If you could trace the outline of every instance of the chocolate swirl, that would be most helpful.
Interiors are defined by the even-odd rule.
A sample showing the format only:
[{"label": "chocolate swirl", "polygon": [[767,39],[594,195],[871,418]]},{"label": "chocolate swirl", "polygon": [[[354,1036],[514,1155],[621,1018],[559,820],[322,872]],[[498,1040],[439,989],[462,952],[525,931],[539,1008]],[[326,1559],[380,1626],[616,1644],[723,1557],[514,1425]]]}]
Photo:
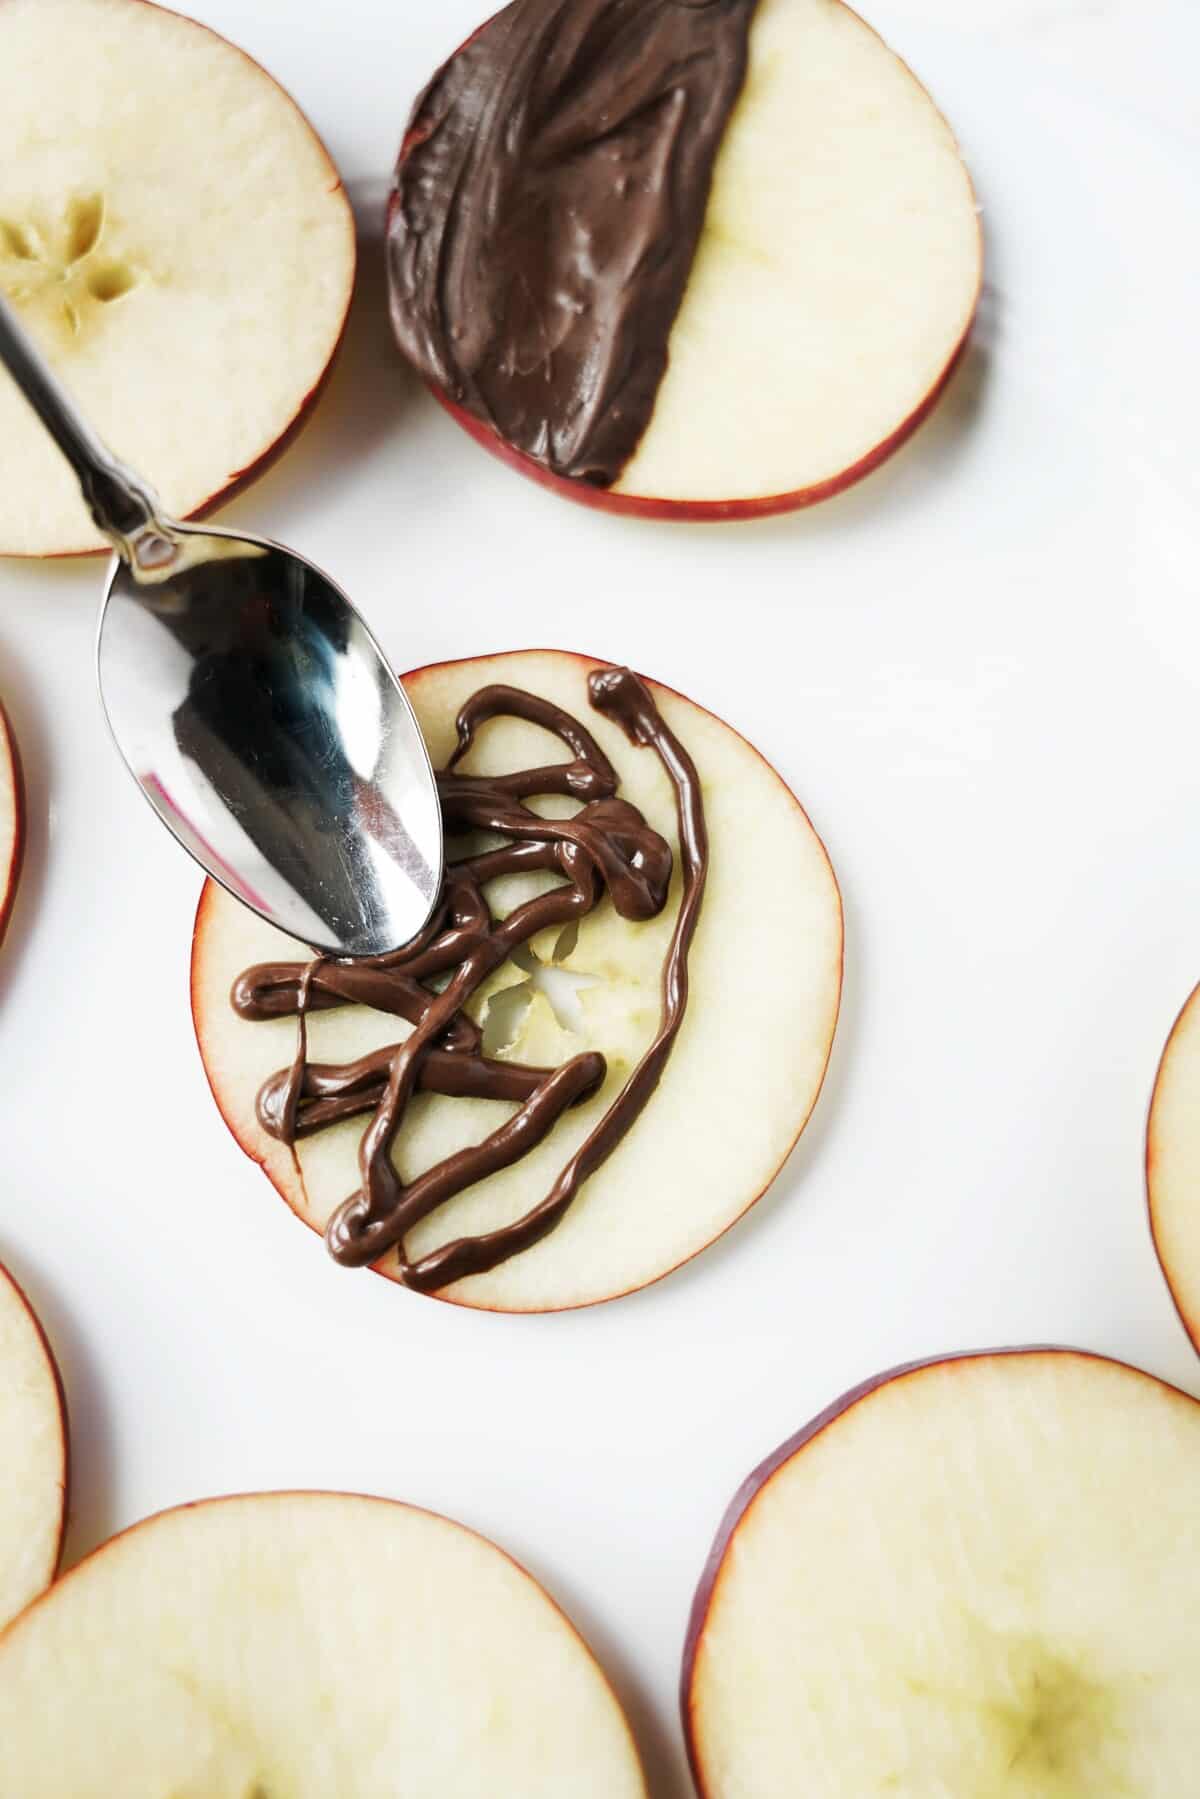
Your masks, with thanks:
[{"label": "chocolate swirl", "polygon": [[[561,1220],[583,1183],[604,1162],[634,1123],[656,1088],[683,1020],[688,998],[688,955],[703,899],[708,853],[700,780],[691,757],[664,721],[646,686],[627,669],[596,669],[588,679],[591,705],[620,725],[632,743],[655,749],[675,787],[684,889],[663,971],[662,1015],[656,1036],[599,1123],[578,1147],[542,1201],[514,1223],[474,1237],[455,1239],[415,1262],[405,1257],[404,1237],[415,1225],[456,1194],[514,1163],[543,1140],[566,1109],[595,1094],[607,1074],[603,1056],[585,1051],[555,1069],[528,1067],[484,1056],[480,1029],[463,1009],[485,979],[542,929],[576,923],[608,895],[621,916],[635,922],[655,917],[665,907],[672,870],[671,848],[634,807],[617,796],[617,775],[598,744],[580,723],[550,701],[508,686],[486,686],[458,714],[458,746],[438,784],[447,832],[484,831],[505,837],[504,846],[449,864],[439,907],[420,937],[393,956],[367,960],[261,964],[244,972],[232,987],[232,1005],[244,1019],[298,1016],[297,1056],[260,1089],[257,1113],[265,1131],[289,1144],[348,1116],[370,1115],[359,1151],[361,1188],[336,1210],[325,1229],[329,1252],[345,1266],[370,1264],[395,1247],[404,1283],[428,1291],[494,1267],[535,1243]],[[519,1110],[480,1143],[451,1155],[409,1183],[402,1183],[390,1155],[415,1091],[515,1101]],[[339,1067],[308,1062],[306,1014],[346,1003],[364,1004],[405,1019],[414,1028],[404,1041]],[[500,715],[526,719],[556,734],[574,754],[570,762],[492,777],[455,773],[483,723]],[[562,881],[497,922],[482,890],[498,876],[530,869],[557,873]],[[535,795],[566,794],[583,802],[570,819],[544,819],[523,803]]]}]

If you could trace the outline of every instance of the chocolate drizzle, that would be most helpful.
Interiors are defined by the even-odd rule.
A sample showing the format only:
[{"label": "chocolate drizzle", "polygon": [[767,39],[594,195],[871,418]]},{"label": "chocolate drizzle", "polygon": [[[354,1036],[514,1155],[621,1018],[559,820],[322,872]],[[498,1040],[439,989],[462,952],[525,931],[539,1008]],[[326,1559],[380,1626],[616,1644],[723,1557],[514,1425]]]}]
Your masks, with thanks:
[{"label": "chocolate drizzle", "polygon": [[387,234],[393,320],[400,344],[422,373],[501,437],[554,472],[608,487],[618,478],[647,426],[667,363],[668,338],[685,291],[707,208],[715,159],[744,80],[755,0],[513,0],[454,55],[417,100],[397,167]]},{"label": "chocolate drizzle", "polygon": [[[370,1115],[359,1152],[362,1187],[335,1211],[325,1230],[334,1259],[350,1267],[374,1262],[395,1247],[405,1284],[428,1291],[494,1267],[536,1242],[561,1220],[583,1183],[605,1161],[634,1123],[658,1084],[683,1019],[688,999],[688,954],[704,895],[708,850],[700,783],[694,762],[664,720],[645,685],[627,669],[596,669],[588,679],[591,705],[619,724],[633,743],[655,749],[674,786],[682,857],[682,897],[664,965],[660,1029],[599,1123],[575,1151],[544,1199],[515,1222],[479,1236],[455,1239],[415,1262],[405,1257],[404,1235],[449,1198],[515,1162],[543,1140],[566,1109],[595,1094],[608,1072],[602,1055],[583,1052],[555,1069],[526,1067],[485,1056],[480,1029],[463,1008],[487,977],[545,927],[579,922],[607,893],[621,916],[632,921],[654,918],[666,904],[672,869],[671,849],[635,808],[617,796],[617,776],[601,747],[580,723],[549,701],[515,688],[491,685],[474,694],[458,714],[458,746],[438,784],[447,832],[484,831],[504,836],[504,846],[449,864],[440,905],[421,937],[393,956],[369,960],[263,964],[243,972],[232,988],[232,1004],[244,1019],[298,1016],[298,1045],[293,1063],[264,1083],[258,1099],[259,1122],[275,1138],[290,1144],[346,1117]],[[514,1101],[520,1109],[480,1143],[449,1156],[406,1185],[390,1157],[414,1091]],[[346,1003],[361,1003],[405,1019],[414,1027],[405,1041],[339,1067],[308,1062],[306,1014]],[[484,722],[500,715],[528,720],[556,734],[573,753],[573,761],[490,778],[454,772]],[[557,885],[495,921],[482,891],[489,880],[521,870],[550,871],[563,877]],[[568,795],[583,802],[570,819],[544,819],[523,803],[535,795]]]}]

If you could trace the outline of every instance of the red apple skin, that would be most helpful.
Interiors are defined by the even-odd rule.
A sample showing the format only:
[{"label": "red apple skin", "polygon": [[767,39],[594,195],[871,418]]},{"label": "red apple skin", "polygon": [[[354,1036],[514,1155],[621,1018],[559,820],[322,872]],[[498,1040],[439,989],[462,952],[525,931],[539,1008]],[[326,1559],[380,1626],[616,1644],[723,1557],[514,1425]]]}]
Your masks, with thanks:
[{"label": "red apple skin", "polygon": [[[41,1345],[55,1384],[58,1406],[62,1467],[56,1553],[47,1588],[53,1583],[61,1565],[68,1517],[71,1481],[70,1436],[67,1398],[60,1368],[41,1321],[24,1291],[9,1270],[0,1263],[0,1280],[10,1288],[25,1312]],[[0,1639],[6,1633],[0,1628]]]},{"label": "red apple skin", "polygon": [[810,508],[852,487],[879,468],[915,433],[936,407],[966,352],[970,334],[970,325],[929,394],[895,432],[855,464],[826,481],[801,490],[740,500],[684,501],[627,494],[554,473],[501,438],[493,428],[469,414],[432,382],[425,382],[431,394],[464,431],[499,460],[550,491],[597,511],[674,523],[726,523],[780,515]]},{"label": "red apple skin", "polygon": [[219,1495],[160,1510],[118,1532],[84,1558],[0,1630],[0,1648],[12,1631],[46,1599],[51,1591],[58,1591],[98,1558],[107,1554],[115,1545],[159,1519],[181,1513],[212,1508],[240,1500],[260,1498],[279,1499],[317,1499],[326,1498],[360,1500],[374,1506],[390,1506],[437,1520],[481,1543],[500,1556],[525,1579],[552,1608],[593,1666],[610,1695],[628,1734],[632,1755],[645,1783],[644,1765],[624,1706],[610,1678],[593,1649],[560,1604],[522,1562],[477,1530],[428,1508],[385,1497],[354,1493],[342,1493],[324,1489],[296,1489],[256,1493]]},{"label": "red apple skin", "polygon": [[[658,1283],[712,1246],[736,1226],[773,1185],[807,1127],[824,1086],[832,1053],[844,982],[845,948],[844,913],[839,886],[824,842],[815,831],[802,806],[789,787],[790,797],[809,825],[827,863],[838,899],[839,935],[838,982],[833,1029],[821,1078],[811,1105],[769,1181],[748,1200],[742,1210],[710,1241],[651,1279],[585,1304],[589,1307],[607,1304]],[[193,928],[190,987],[192,1017],[205,1077],[217,1109],[241,1150],[271,1179],[262,1161],[252,1145],[243,1139],[224,1109],[204,1058],[198,976],[199,949],[205,932],[207,908],[218,901],[220,891],[212,880],[206,880],[201,892]],[[423,1295],[447,1304],[502,1315],[536,1316],[543,1313],[585,1309],[581,1306],[533,1308],[519,1314],[506,1313],[503,1308],[465,1301],[446,1292],[434,1292]],[[485,658],[492,662],[539,652],[568,657],[587,668],[611,666],[607,659],[591,657],[579,652],[518,650],[488,654]],[[478,656],[425,665],[402,676],[405,685],[416,683],[421,676],[463,663],[485,659]],[[317,1229],[292,1206],[289,1195],[270,1181],[294,1215],[318,1236]],[[733,732],[768,767],[774,778],[782,782],[782,776],[755,747],[737,731]],[[371,1272],[402,1285],[397,1276],[376,1264],[371,1266]],[[676,697],[686,698],[656,679],[651,684]],[[699,708],[731,732],[735,729],[706,708]]]},{"label": "red apple skin", "polygon": [[1195,1004],[1200,1004],[1200,986],[1196,987],[1179,1012],[1160,1058],[1149,1108],[1146,1133],[1145,1170],[1147,1212],[1152,1244],[1176,1313],[1195,1350],[1200,1354],[1200,1319],[1189,1314],[1173,1282],[1170,1267],[1160,1244],[1154,1194],[1154,1176],[1156,1160],[1155,1127],[1155,1110],[1159,1087],[1176,1037]]},{"label": "red apple skin", "polygon": [[8,868],[0,870],[0,943],[2,943],[11,917],[24,856],[26,829],[26,811],[23,772],[17,743],[6,714],[0,703],[0,770],[7,763],[11,778],[15,815],[15,831]]},{"label": "red apple skin", "polygon": [[[188,523],[205,520],[268,472],[305,429],[332,373],[344,341],[357,281],[357,235],[352,240],[352,261],[345,309],[324,369],[297,409],[295,416],[274,441],[249,464],[230,474],[226,482],[185,516]],[[329,167],[331,193],[343,190],[342,178],[324,142],[290,91],[245,50],[191,15],[158,5],[156,0],[138,0],[158,11],[171,12],[235,51],[284,94],[301,117]],[[53,562],[111,555],[108,544],[88,548],[53,552],[43,555],[32,552],[4,552],[4,560]],[[138,471],[153,484],[153,471]]]},{"label": "red apple skin", "polygon": [[[557,474],[508,443],[492,428],[459,406],[433,381],[425,380],[429,392],[465,432],[502,462],[552,492],[597,511],[677,523],[723,523],[769,517],[806,509],[836,496],[870,475],[904,445],[936,408],[967,351],[983,288],[984,270],[981,256],[979,280],[964,333],[925,398],[892,434],[859,461],[825,481],[803,489],[742,500],[686,501],[625,494]],[[402,140],[398,162],[427,134],[409,129]],[[397,196],[393,188],[385,213],[384,242],[388,242]],[[848,4],[844,7],[896,57],[880,33]],[[492,22],[488,18],[468,36],[447,61],[452,61]],[[895,57],[921,89],[925,87],[904,58]]]},{"label": "red apple skin", "polygon": [[1063,1346],[1039,1345],[987,1351],[968,1351],[901,1364],[850,1389],[773,1452],[744,1480],[722,1519],[702,1573],[691,1608],[685,1636],[680,1683],[680,1707],[689,1767],[700,1799],[710,1799],[698,1759],[691,1692],[696,1657],[729,1546],[750,1509],[773,1476],[799,1452],[861,1401],[893,1382],[917,1377],[927,1371],[1003,1357],[1067,1358],[1123,1368],[1157,1384],[1192,1405],[1197,1403],[1193,1396],[1118,1359]]}]

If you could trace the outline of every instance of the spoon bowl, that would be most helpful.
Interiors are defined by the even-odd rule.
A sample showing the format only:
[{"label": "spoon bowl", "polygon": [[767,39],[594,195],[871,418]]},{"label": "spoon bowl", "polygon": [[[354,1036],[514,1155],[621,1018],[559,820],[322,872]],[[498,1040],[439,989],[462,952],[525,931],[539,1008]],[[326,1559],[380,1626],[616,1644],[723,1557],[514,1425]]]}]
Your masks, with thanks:
[{"label": "spoon bowl", "polygon": [[374,638],[337,584],[307,560],[263,539],[173,526],[157,559],[112,562],[101,614],[96,657],[103,705],[118,749],[149,802],[180,843],[226,888],[264,918],[319,951],[346,956],[382,955],[408,942],[426,923],[442,879],[442,827],[435,785],[424,743],[405,694]]}]

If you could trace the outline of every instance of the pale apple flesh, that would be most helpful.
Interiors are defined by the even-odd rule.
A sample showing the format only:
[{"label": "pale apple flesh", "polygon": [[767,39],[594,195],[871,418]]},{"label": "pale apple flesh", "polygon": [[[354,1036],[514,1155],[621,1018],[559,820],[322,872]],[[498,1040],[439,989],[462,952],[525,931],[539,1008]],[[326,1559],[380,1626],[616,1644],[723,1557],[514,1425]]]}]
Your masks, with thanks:
[{"label": "pale apple flesh", "polygon": [[682,1674],[684,1719],[697,1786],[704,1799],[857,1799],[883,1793],[906,1799],[1046,1799],[1176,1799],[1195,1784],[1200,1637],[1194,1626],[1200,1567],[1194,1497],[1200,1474],[1200,1404],[1126,1365],[1072,1351],[1038,1350],[966,1357],[905,1368],[855,1390],[778,1451],[747,1482],[728,1513],[695,1600]]},{"label": "pale apple flesh", "polygon": [[26,1298],[7,1271],[0,1267],[0,1482],[0,1629],[16,1616],[51,1583],[59,1563],[65,1520],[67,1476],[67,1441],[65,1411],[59,1374],[44,1334]]},{"label": "pale apple flesh", "polygon": [[830,497],[879,466],[930,413],[959,358],[976,311],[982,280],[982,238],[973,186],[948,123],[905,63],[841,0],[760,0],[750,30],[748,75],[719,149],[704,224],[683,301],[669,336],[667,370],[637,449],[611,488],[551,474],[441,394],[437,396],[476,439],[538,481],[594,507],[682,519],[731,518],[795,509]]},{"label": "pale apple flesh", "polygon": [[1195,1347],[1200,1351],[1200,990],[1195,989],[1176,1022],[1161,1060],[1150,1110],[1147,1135],[1147,1184],[1152,1234],[1162,1269],[1182,1320]]},{"label": "pale apple flesh", "polygon": [[211,1500],[161,1514],[119,1536],[80,1565],[0,1639],[0,1792],[33,1799],[342,1799],[645,1799],[645,1785],[628,1724],[599,1666],[570,1623],[532,1578],[487,1540],[443,1518],[383,1499],[294,1492]]},{"label": "pale apple flesh", "polygon": [[[441,1297],[484,1309],[539,1312],[589,1304],[639,1288],[689,1259],[735,1222],[772,1181],[813,1109],[828,1059],[841,994],[842,922],[838,889],[825,851],[793,793],[742,737],[702,708],[651,681],[654,700],[699,767],[711,845],[708,885],[691,955],[691,995],[684,1023],[658,1090],[610,1159],[584,1186],[562,1222],[539,1243],[492,1270],[443,1288]],[[522,965],[507,962],[480,991],[474,1008],[488,1054],[538,1067],[556,1066],[582,1050],[600,1050],[609,1070],[602,1089],[559,1119],[547,1138],[523,1160],[463,1193],[419,1225],[405,1245],[413,1259],[456,1237],[477,1235],[522,1216],[544,1197],[573,1151],[599,1121],[659,1026],[663,961],[681,894],[674,793],[659,760],[589,706],[587,683],[595,661],[553,650],[482,658],[423,669],[404,681],[436,766],[445,766],[455,744],[455,716],[466,698],[488,683],[505,683],[550,698],[587,725],[618,771],[620,790],[676,850],[676,871],[664,913],[646,923],[629,923],[606,900],[571,933],[547,933]],[[318,1231],[357,1185],[362,1120],[353,1118],[287,1148],[264,1132],[254,1108],[261,1083],[291,1062],[297,1041],[293,1019],[246,1022],[229,1005],[231,984],[254,962],[305,955],[210,884],[201,899],[193,945],[191,1000],[199,1045],[216,1102],[235,1136],[305,1222]],[[494,1129],[513,1110],[491,1101],[420,1094],[393,1156],[405,1180]],[[342,1007],[309,1018],[310,1059],[342,1064],[401,1040],[406,1026],[364,1007]],[[563,745],[533,725],[499,718],[486,725],[463,769],[493,774],[564,760]],[[499,915],[553,880],[545,874],[511,876],[488,887]],[[575,810],[574,802],[548,799],[546,812]],[[378,1265],[395,1276],[395,1257]]]},{"label": "pale apple flesh", "polygon": [[14,735],[2,705],[0,705],[0,942],[4,937],[14,905],[23,856],[25,831],[23,782],[19,755]]},{"label": "pale apple flesh", "polygon": [[[207,28],[142,0],[5,0],[0,9],[0,287],[98,434],[155,487],[167,509],[181,518],[209,508],[266,463],[296,430],[326,375],[343,330],[356,269],[353,218],[336,170],[297,106],[259,65]],[[0,373],[0,441],[5,445],[5,482],[0,497],[0,555],[55,555],[103,547],[71,471],[10,380]]]}]

